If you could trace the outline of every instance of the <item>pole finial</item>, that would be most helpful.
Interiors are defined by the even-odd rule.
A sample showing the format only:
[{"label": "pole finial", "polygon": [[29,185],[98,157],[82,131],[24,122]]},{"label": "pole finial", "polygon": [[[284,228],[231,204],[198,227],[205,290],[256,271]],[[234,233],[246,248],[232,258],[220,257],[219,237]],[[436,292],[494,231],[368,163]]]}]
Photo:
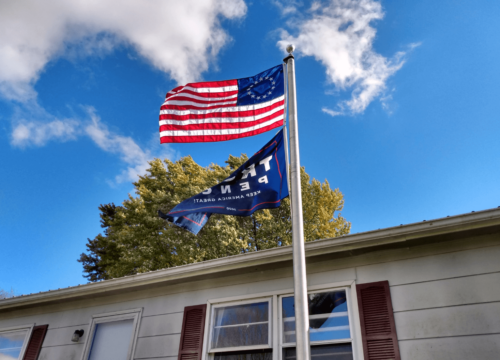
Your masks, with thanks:
[{"label": "pole finial", "polygon": [[289,54],[293,54],[291,53],[295,50],[295,46],[293,44],[289,44],[290,45],[287,45],[286,50]]}]

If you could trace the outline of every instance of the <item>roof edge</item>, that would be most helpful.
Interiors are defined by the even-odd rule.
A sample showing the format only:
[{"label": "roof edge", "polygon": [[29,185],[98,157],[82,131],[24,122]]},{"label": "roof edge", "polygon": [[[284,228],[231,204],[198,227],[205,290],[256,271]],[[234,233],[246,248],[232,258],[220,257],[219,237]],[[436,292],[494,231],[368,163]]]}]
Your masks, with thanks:
[{"label": "roof edge", "polygon": [[[0,300],[0,312],[17,308],[33,306],[65,300],[74,300],[91,295],[104,295],[110,291],[130,290],[136,287],[155,284],[164,284],[176,280],[194,278],[201,276],[223,272],[250,266],[255,266],[292,260],[292,246],[284,246],[277,248],[264,250],[170,268],[129,276],[55,290],[20,296]],[[306,257],[350,251],[370,247],[375,247],[423,238],[500,225],[500,208],[486,210],[393,227],[353,234],[345,235],[340,237],[313,241],[305,244]]]}]

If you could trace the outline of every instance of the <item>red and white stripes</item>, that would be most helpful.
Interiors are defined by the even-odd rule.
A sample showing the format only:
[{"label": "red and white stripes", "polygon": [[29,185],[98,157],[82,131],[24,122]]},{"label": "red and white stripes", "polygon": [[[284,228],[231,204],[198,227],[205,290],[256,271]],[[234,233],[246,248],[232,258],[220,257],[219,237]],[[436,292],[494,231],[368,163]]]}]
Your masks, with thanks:
[{"label": "red and white stripes", "polygon": [[179,143],[223,141],[256,135],[283,125],[284,111],[284,96],[250,105],[243,105],[237,106],[238,92],[238,81],[234,80],[224,81],[193,83],[175,88],[168,93],[160,111],[160,137],[161,143]]}]

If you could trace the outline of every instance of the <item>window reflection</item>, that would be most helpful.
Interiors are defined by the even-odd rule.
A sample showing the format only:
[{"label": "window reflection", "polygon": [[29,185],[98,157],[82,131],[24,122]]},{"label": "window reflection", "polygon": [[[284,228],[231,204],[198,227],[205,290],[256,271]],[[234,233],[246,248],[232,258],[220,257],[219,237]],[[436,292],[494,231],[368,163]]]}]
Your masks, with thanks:
[{"label": "window reflection", "polygon": [[[350,331],[345,290],[338,291],[309,294],[308,299],[310,335],[310,341],[323,341],[350,338]],[[295,321],[294,296],[282,298],[283,332],[283,343],[292,343],[296,341],[295,332]]]},{"label": "window reflection", "polygon": [[222,307],[214,309],[213,335],[212,340],[212,348],[222,348],[242,346],[263,345],[268,344],[269,334],[269,304],[267,301],[258,303]]},{"label": "window reflection", "polygon": [[13,360],[19,359],[20,353],[26,337],[28,330],[23,330],[19,331],[4,332],[0,333],[0,359]]}]

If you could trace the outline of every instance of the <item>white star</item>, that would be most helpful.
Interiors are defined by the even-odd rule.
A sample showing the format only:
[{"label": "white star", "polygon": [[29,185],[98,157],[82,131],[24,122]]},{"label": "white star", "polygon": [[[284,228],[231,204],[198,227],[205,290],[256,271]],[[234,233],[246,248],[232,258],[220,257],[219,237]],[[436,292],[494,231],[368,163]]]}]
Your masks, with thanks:
[{"label": "white star", "polygon": [[249,86],[250,88],[253,87],[253,84]]},{"label": "white star", "polygon": [[265,77],[266,81],[269,77]]},{"label": "white star", "polygon": [[273,81],[272,84],[275,85],[275,81]]},{"label": "white star", "polygon": [[270,79],[271,80],[273,80],[272,76]]},{"label": "white star", "polygon": [[271,88],[274,89],[276,87],[274,86]]},{"label": "white star", "polygon": [[264,80],[263,79],[262,76],[259,80],[260,81]]},{"label": "white star", "polygon": [[270,95],[273,93],[270,91],[267,93]]},{"label": "white star", "polygon": [[266,98],[266,95],[263,95],[263,98]]},{"label": "white star", "polygon": [[260,99],[260,96],[258,96],[257,99]]},{"label": "white star", "polygon": [[258,80],[257,82],[256,80],[254,84],[258,84]]},{"label": "white star", "polygon": [[256,95],[251,95],[252,98],[256,97],[254,96]]}]

